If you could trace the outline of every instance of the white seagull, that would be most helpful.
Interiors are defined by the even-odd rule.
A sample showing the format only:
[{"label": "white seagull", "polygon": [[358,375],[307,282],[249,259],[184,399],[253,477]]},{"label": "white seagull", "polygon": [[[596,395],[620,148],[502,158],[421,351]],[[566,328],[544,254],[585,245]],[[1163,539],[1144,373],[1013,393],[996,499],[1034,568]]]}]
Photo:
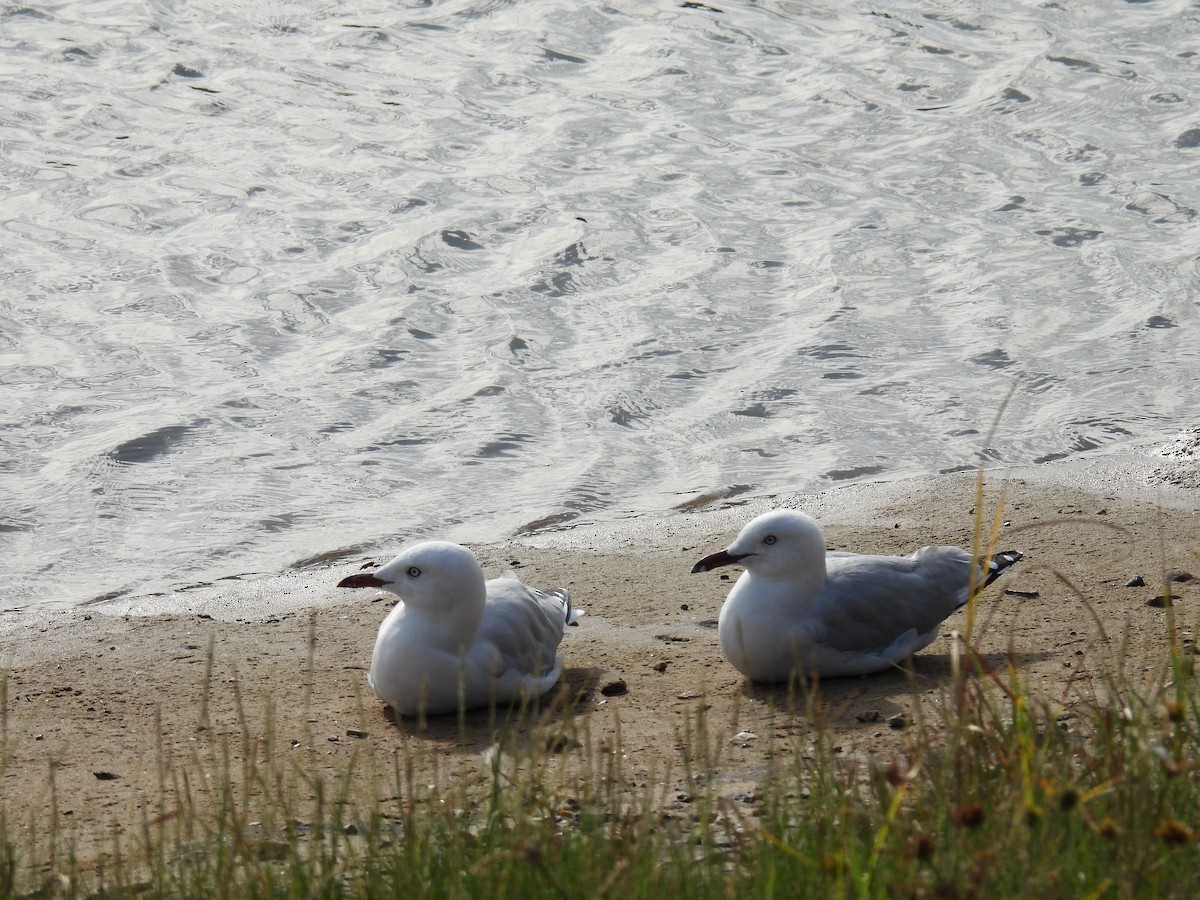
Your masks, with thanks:
[{"label": "white seagull", "polygon": [[[796,510],[775,510],[751,520],[726,549],[702,558],[691,570],[694,574],[737,562],[746,567],[720,609],[717,632],[724,656],[745,676],[759,682],[786,682],[792,677],[828,677],[867,674],[891,667],[933,642],[942,621],[968,600],[973,556],[959,547],[927,546],[906,557],[827,551],[823,532],[814,518]],[[1023,555],[1016,550],[995,555],[977,578],[977,588],[990,583]]]},{"label": "white seagull", "polygon": [[545,592],[524,584],[512,572],[488,581],[474,554],[464,546],[440,540],[415,544],[374,572],[351,575],[338,582],[340,588],[381,588],[399,596],[401,600],[384,619],[375,642],[368,682],[377,696],[403,716],[433,715],[542,695],[556,683],[562,670],[556,654],[566,626],[578,620],[584,612],[573,608],[566,588]]}]

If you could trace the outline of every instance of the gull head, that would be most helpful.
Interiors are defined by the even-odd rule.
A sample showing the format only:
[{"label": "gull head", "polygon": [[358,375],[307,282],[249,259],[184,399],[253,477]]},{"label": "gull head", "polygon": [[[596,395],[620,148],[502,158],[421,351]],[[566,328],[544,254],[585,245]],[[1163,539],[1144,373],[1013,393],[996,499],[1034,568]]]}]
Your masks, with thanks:
[{"label": "gull head", "polygon": [[784,509],[769,512],[759,516],[747,524],[727,548],[705,557],[695,564],[691,573],[706,572],[725,565],[739,563],[754,575],[771,578],[787,578],[810,573],[815,569],[824,572],[826,547],[823,533],[816,521],[806,514],[795,510]]},{"label": "gull head", "polygon": [[483,605],[486,595],[485,575],[474,554],[462,545],[443,541],[429,541],[413,545],[374,572],[351,575],[341,580],[337,587],[358,588],[372,587],[386,590],[400,597],[406,606],[433,611],[450,606],[469,604]]}]

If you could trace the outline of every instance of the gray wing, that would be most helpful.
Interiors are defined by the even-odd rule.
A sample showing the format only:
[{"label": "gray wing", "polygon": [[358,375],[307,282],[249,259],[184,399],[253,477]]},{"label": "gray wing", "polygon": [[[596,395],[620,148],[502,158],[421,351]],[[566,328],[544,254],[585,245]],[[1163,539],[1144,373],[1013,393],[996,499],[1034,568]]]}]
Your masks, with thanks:
[{"label": "gray wing", "polygon": [[571,611],[569,596],[565,589],[545,592],[524,584],[514,578],[498,578],[487,582],[487,601],[477,638],[491,645],[497,656],[498,675],[512,668],[526,675],[549,673],[556,667],[557,650],[566,626],[579,611]]},{"label": "gray wing", "polygon": [[843,653],[872,653],[881,651],[901,641],[907,644],[926,634],[931,640],[941,622],[966,600],[972,559],[969,553],[957,547],[923,547],[909,557],[875,556],[841,553],[827,556],[828,575],[826,585],[813,610],[813,642]]}]

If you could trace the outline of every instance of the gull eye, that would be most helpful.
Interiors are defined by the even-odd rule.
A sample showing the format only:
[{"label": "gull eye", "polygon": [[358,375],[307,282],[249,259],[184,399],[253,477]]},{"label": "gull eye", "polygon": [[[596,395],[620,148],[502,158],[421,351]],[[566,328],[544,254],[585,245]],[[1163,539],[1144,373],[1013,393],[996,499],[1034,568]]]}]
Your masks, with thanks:
[{"label": "gull eye", "polygon": [[416,566],[411,566],[407,569],[406,573],[409,577],[414,578],[418,578],[421,574],[421,569]]},{"label": "gull eye", "polygon": [[763,543],[767,545],[774,545],[777,541],[777,537],[772,534],[766,535],[763,540]]}]

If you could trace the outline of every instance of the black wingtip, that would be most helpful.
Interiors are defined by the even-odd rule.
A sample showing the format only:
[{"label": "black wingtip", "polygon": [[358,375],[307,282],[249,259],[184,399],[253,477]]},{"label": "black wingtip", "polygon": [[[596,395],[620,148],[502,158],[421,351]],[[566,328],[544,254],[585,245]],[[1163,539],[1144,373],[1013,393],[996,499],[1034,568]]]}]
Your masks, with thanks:
[{"label": "black wingtip", "polygon": [[997,553],[989,560],[987,568],[987,576],[983,586],[989,585],[1004,573],[1010,567],[1023,558],[1023,552],[1016,550],[1010,550]]}]

